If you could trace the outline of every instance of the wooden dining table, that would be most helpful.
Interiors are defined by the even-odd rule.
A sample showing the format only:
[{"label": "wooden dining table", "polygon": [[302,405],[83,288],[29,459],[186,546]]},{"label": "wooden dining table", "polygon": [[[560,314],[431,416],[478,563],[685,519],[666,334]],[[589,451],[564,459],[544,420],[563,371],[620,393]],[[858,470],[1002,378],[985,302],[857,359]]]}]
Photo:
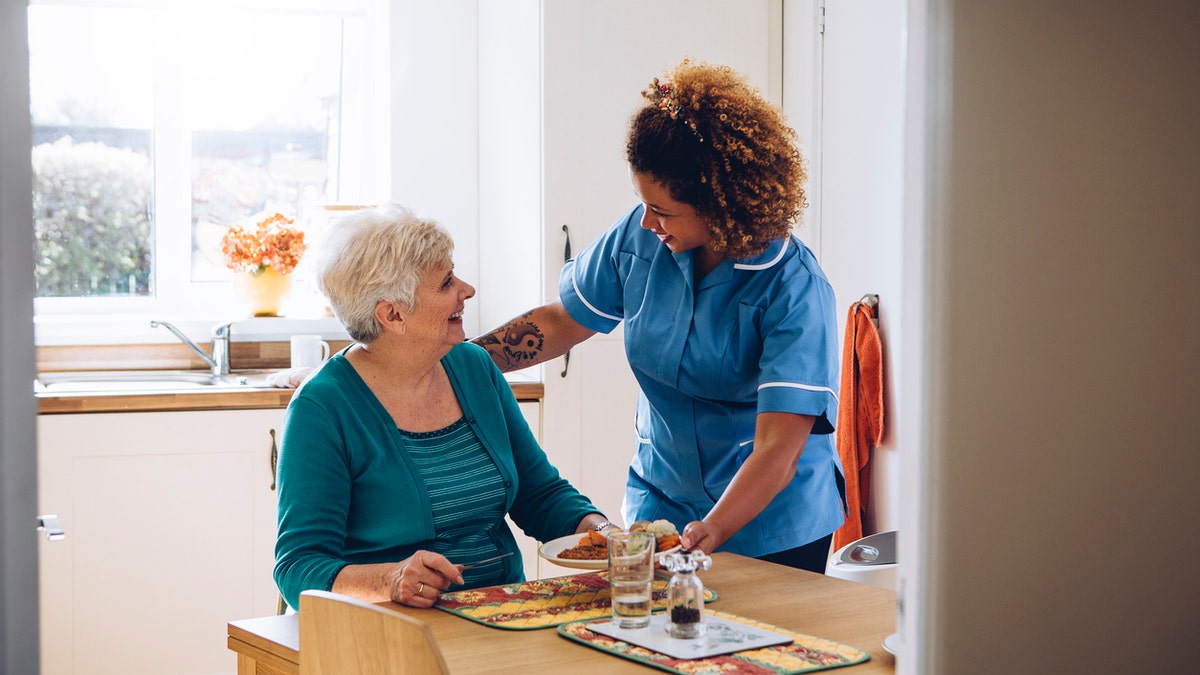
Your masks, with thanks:
[{"label": "wooden dining table", "polygon": [[[883,648],[883,639],[896,631],[896,596],[893,591],[830,577],[728,553],[713,554],[711,568],[702,575],[703,584],[718,594],[711,608],[848,645],[870,653],[870,660],[846,668],[847,675],[892,674],[895,669],[894,657]],[[415,617],[430,626],[451,673],[463,675],[493,673],[561,673],[606,675],[656,672],[652,668],[562,638],[554,628],[535,630],[505,630],[483,625],[437,609],[416,609],[393,603],[380,604]],[[238,675],[294,675],[299,673],[299,622],[296,614],[229,621],[227,646],[238,655]]]}]

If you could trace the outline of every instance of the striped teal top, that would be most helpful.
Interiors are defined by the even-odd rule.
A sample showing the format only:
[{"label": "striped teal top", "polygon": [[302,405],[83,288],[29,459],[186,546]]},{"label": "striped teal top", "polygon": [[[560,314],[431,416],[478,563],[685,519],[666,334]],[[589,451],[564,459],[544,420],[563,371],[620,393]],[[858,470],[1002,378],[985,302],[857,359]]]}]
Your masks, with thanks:
[{"label": "striped teal top", "polygon": [[[427,548],[446,556],[452,563],[465,565],[499,555],[503,551],[489,528],[498,523],[504,523],[506,493],[503,476],[463,417],[448,427],[430,432],[399,431],[411,441],[410,454],[427,489],[431,504],[436,538],[428,543]],[[504,560],[499,560],[464,571],[465,587],[480,587],[504,583]]]}]

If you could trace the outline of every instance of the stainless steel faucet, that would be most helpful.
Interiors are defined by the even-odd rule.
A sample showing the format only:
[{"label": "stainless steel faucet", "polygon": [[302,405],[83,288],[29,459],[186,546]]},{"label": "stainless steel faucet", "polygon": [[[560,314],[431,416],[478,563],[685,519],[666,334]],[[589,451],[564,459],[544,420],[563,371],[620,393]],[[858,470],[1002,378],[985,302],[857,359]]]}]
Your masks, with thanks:
[{"label": "stainless steel faucet", "polygon": [[228,375],[230,371],[230,331],[232,322],[217,325],[212,330],[212,354],[210,355],[184,334],[177,327],[166,321],[152,320],[149,325],[153,328],[160,326],[165,327],[203,360],[209,367],[212,374],[218,376]]}]

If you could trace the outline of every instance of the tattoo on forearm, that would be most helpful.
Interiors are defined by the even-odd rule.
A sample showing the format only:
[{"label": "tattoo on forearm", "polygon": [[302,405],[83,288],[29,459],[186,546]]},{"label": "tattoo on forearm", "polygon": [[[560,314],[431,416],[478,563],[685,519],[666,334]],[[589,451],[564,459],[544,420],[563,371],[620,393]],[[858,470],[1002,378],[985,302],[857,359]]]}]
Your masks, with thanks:
[{"label": "tattoo on forearm", "polygon": [[516,318],[491,333],[476,338],[472,341],[485,348],[498,361],[503,360],[502,367],[519,368],[535,364],[545,346],[545,335],[538,325],[530,319],[532,311]]},{"label": "tattoo on forearm", "polygon": [[504,353],[513,364],[521,364],[531,362],[540,355],[544,347],[544,340],[545,336],[537,324],[527,320],[523,321],[519,320],[506,325],[502,340]]},{"label": "tattoo on forearm", "polygon": [[490,334],[482,335],[470,341],[490,351],[492,346],[501,344],[499,340],[495,335],[496,334],[488,333]]}]

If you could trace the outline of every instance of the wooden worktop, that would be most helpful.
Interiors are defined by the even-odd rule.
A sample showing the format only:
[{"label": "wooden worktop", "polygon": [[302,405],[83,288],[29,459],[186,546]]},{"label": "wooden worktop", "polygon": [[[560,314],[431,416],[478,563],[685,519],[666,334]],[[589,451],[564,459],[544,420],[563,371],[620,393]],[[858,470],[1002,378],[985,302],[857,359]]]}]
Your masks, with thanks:
[{"label": "wooden worktop", "polygon": [[241,391],[193,392],[139,392],[133,391],[111,392],[93,392],[38,395],[38,414],[98,413],[103,412],[134,412],[286,408],[294,391],[290,389],[254,389]]},{"label": "wooden worktop", "polygon": [[[51,414],[215,410],[284,408],[288,405],[294,390],[277,388],[249,388],[235,391],[227,390],[211,392],[191,390],[179,392],[93,392],[38,395],[38,414]],[[541,400],[543,391],[542,383],[512,383],[513,393],[519,401]]]},{"label": "wooden worktop", "polygon": [[[249,386],[238,390],[130,391],[57,393],[38,394],[38,414],[102,413],[285,408],[293,395],[294,389]],[[194,370],[205,373],[205,364],[181,344],[156,344],[152,345],[120,345],[41,347],[37,349],[38,372],[101,370]],[[248,369],[281,370],[289,366],[289,344],[285,342],[236,342],[231,345],[231,365],[234,370]],[[512,390],[519,401],[542,400],[544,388],[541,382],[519,381],[512,383]],[[350,342],[330,340],[332,351],[343,349]],[[201,344],[208,351],[210,344]]]}]

